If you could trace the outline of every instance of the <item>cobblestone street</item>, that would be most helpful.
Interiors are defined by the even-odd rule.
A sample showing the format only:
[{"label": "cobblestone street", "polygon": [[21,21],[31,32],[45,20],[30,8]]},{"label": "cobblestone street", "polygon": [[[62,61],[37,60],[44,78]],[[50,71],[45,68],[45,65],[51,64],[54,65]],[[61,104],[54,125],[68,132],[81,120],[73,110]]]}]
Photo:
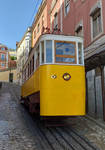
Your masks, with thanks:
[{"label": "cobblestone street", "polygon": [[33,150],[37,149],[36,147],[35,138],[32,134],[27,126],[25,121],[23,117],[19,108],[19,106],[14,99],[10,93],[10,89],[8,89],[8,85],[4,85],[2,90],[0,92],[0,150]]},{"label": "cobblestone street", "polygon": [[67,127],[59,127],[47,128],[41,125],[40,123],[36,124],[37,120],[33,120],[30,114],[26,111],[24,107],[20,105],[18,100],[20,96],[20,88],[16,85],[11,84],[7,84],[5,83],[0,91],[0,150],[51,150],[49,149],[58,150],[66,150],[64,149],[73,150],[92,150],[92,149],[96,150],[100,149],[101,150],[105,150],[105,127],[103,122],[99,124],[95,121],[88,117],[80,117],[69,119],[66,120],[66,121],[68,125]]}]

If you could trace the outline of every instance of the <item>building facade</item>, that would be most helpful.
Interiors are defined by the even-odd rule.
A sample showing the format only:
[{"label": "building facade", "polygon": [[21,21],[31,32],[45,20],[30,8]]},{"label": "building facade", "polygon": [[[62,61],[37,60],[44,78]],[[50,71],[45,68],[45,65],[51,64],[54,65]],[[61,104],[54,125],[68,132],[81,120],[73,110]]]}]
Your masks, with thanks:
[{"label": "building facade", "polygon": [[105,0],[91,0],[93,1],[85,0],[56,0],[58,1],[52,0],[52,4],[53,3],[55,2],[55,4],[52,10],[51,8],[50,18],[51,22],[50,27],[53,31],[55,27],[59,29],[61,34],[72,35],[80,36],[84,38],[84,48],[85,62],[87,82],[87,111],[90,115],[103,118],[105,121],[105,78],[104,73],[105,67],[104,69],[105,63],[104,59],[105,57]]},{"label": "building facade", "polygon": [[43,0],[40,7],[39,8],[39,9],[36,16],[35,17],[35,18],[32,25],[32,47],[33,49],[35,45],[41,35],[45,33],[49,33],[50,31],[50,15],[49,11],[50,9],[50,5],[52,0]]},{"label": "building facade", "polygon": [[15,49],[10,49],[8,50],[9,52],[10,57],[13,57],[15,60],[17,58],[17,54]]},{"label": "building facade", "polygon": [[29,53],[31,49],[31,28],[28,28],[21,41],[17,44],[16,45],[17,59],[17,79],[19,84],[21,85],[22,83],[22,69],[28,58]]},{"label": "building facade", "polygon": [[3,70],[8,68],[8,62],[9,64],[8,55],[8,49],[5,45],[1,44],[0,45],[0,70]]},{"label": "building facade", "polygon": [[48,32],[54,34],[74,35],[83,37],[84,41],[84,46],[85,64],[86,68],[87,86],[87,111],[93,116],[100,116],[105,119],[105,90],[104,77],[105,79],[104,72],[104,67],[105,63],[104,58],[105,54],[105,0],[91,0],[93,1],[87,0],[43,0],[43,1],[35,18],[34,22],[32,26],[32,47],[34,48],[37,41],[41,34]]}]

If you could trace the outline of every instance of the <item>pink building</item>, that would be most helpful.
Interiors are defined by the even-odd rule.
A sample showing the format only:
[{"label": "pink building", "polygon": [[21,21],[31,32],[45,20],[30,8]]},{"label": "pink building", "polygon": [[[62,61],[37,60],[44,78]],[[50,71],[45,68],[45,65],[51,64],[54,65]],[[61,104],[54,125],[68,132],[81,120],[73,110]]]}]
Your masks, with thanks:
[{"label": "pink building", "polygon": [[40,7],[32,27],[33,28],[32,35],[32,47],[34,47],[37,41],[41,34],[48,32],[55,34],[60,34],[73,35],[80,36],[84,38],[84,48],[85,62],[87,78],[88,87],[87,90],[87,104],[88,112],[92,115],[99,116],[97,115],[101,114],[105,121],[105,95],[104,76],[105,54],[105,0],[43,0],[42,4]]},{"label": "pink building", "polygon": [[4,70],[4,69],[8,68],[8,48],[4,45],[0,44],[0,70]]},{"label": "pink building", "polygon": [[43,0],[41,5],[38,11],[36,16],[35,17],[32,27],[32,49],[34,47],[41,34],[43,34],[45,32],[49,32],[48,29],[49,26],[50,28],[50,13],[49,15],[50,5],[52,0]]},{"label": "pink building", "polygon": [[51,32],[56,32],[60,34],[72,35],[81,36],[84,38],[84,46],[85,64],[86,68],[87,84],[87,107],[88,113],[93,116],[97,116],[103,118],[105,121],[105,96],[104,75],[105,55],[105,0],[52,0],[51,6],[50,9],[50,26]]}]

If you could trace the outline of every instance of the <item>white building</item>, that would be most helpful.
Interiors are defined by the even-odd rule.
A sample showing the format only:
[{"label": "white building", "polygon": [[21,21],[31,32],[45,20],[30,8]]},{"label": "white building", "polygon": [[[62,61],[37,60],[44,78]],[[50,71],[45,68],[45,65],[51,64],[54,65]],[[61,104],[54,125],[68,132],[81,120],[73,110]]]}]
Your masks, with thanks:
[{"label": "white building", "polygon": [[22,69],[24,65],[28,58],[29,53],[31,49],[31,28],[29,27],[23,37],[21,41],[17,44],[16,43],[17,48],[16,46],[17,58],[17,76],[18,82],[21,86],[22,82]]}]

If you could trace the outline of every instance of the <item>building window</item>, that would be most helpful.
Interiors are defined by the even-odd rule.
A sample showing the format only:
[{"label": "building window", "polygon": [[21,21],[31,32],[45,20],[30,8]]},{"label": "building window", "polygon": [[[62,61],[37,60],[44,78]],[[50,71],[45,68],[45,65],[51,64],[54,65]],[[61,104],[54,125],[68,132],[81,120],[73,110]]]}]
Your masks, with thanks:
[{"label": "building window", "polygon": [[33,54],[32,61],[32,72],[34,72],[34,56]]},{"label": "building window", "polygon": [[76,36],[83,37],[83,30],[82,26],[80,26],[76,29],[75,34]]},{"label": "building window", "polygon": [[5,54],[1,54],[1,60],[5,60]]},{"label": "building window", "polygon": [[3,47],[0,49],[4,51],[6,49]]},{"label": "building window", "polygon": [[51,10],[49,11],[52,11],[55,6],[57,2],[57,0],[52,0],[51,6]]},{"label": "building window", "polygon": [[65,17],[67,15],[70,9],[70,0],[65,0]]},{"label": "building window", "polygon": [[34,30],[34,40],[36,36],[36,30]]},{"label": "building window", "polygon": [[58,13],[55,13],[54,18],[54,29],[57,29],[58,27]]},{"label": "building window", "polygon": [[5,67],[5,64],[3,63],[1,63],[1,67]]},{"label": "building window", "polygon": [[92,15],[92,19],[93,33],[93,38],[94,38],[102,32],[102,22],[101,13],[101,9],[97,9],[99,10],[93,14]]},{"label": "building window", "polygon": [[40,24],[38,22],[37,29],[37,33],[39,33],[40,29]]},{"label": "building window", "polygon": [[42,27],[44,27],[44,14],[42,17]]}]

